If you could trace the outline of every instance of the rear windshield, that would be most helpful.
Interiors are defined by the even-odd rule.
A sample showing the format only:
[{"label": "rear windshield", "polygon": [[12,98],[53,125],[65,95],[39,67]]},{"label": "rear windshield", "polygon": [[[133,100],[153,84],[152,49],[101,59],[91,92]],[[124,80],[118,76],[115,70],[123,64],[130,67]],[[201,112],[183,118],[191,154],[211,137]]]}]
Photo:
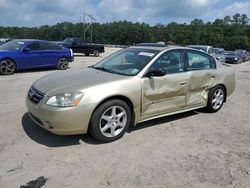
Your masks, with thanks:
[{"label": "rear windshield", "polygon": [[204,47],[192,46],[188,46],[191,48],[204,51],[205,52],[207,52],[207,49]]},{"label": "rear windshield", "polygon": [[8,42],[0,46],[0,50],[18,50],[24,45],[24,41],[11,41],[9,42]]},{"label": "rear windshield", "polygon": [[234,51],[226,51],[225,54],[230,55],[235,55],[238,54]]},{"label": "rear windshield", "polygon": [[224,54],[224,50],[220,49],[215,49],[215,54]]}]

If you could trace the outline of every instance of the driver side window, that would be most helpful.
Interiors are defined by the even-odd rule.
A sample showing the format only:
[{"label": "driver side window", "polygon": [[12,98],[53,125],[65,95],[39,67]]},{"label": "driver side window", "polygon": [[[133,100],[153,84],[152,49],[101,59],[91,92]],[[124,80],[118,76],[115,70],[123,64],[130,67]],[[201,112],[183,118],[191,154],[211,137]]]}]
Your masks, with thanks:
[{"label": "driver side window", "polygon": [[168,51],[162,55],[160,57],[155,63],[151,66],[149,71],[160,69],[161,69],[165,70],[167,74],[170,74],[184,72],[184,51],[182,50],[170,50],[172,51]]}]

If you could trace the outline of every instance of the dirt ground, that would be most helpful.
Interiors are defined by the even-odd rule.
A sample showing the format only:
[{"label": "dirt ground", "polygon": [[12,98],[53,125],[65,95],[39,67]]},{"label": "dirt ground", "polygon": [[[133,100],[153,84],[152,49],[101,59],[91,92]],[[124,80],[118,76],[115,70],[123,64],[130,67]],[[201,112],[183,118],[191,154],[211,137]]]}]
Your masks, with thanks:
[{"label": "dirt ground", "polygon": [[[57,136],[45,131],[33,123],[28,116],[24,102],[26,94],[33,81],[43,76],[58,71],[56,70],[45,70],[22,72],[9,76],[0,76],[0,184],[0,188],[19,187],[41,176],[48,178],[44,188],[79,187],[95,188],[100,187],[126,187],[130,188],[137,187],[231,187],[250,187],[250,181],[250,62],[234,65],[237,73],[237,87],[235,92],[227,101],[219,112],[214,114],[209,114],[201,110],[181,114],[157,119],[140,124],[127,133],[120,140],[106,144],[97,143],[90,135],[70,136]],[[78,54],[71,65],[71,69],[80,69],[92,64],[116,50],[114,49],[106,49],[106,53],[98,57],[86,57]]]}]

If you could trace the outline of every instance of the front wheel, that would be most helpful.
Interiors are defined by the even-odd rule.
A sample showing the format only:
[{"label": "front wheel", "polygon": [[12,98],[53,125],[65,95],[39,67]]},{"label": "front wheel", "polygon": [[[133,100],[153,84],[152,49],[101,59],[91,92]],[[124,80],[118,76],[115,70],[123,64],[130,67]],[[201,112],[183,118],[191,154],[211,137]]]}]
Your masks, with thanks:
[{"label": "front wheel", "polygon": [[66,70],[68,67],[68,62],[67,58],[63,57],[64,58],[60,58],[58,62],[57,68],[60,70]]},{"label": "front wheel", "polygon": [[208,96],[208,100],[207,107],[208,111],[214,113],[212,112],[216,112],[220,110],[223,105],[223,104],[225,100],[225,89],[221,86],[217,86],[213,88],[209,91]]},{"label": "front wheel", "polygon": [[0,61],[0,74],[5,75],[9,75],[13,74],[16,70],[16,66],[15,62],[11,61],[13,60],[8,59],[4,59]]},{"label": "front wheel", "polygon": [[131,111],[128,105],[123,101],[116,99],[115,100],[111,100],[100,105],[94,112],[91,118],[90,128],[90,132],[95,139],[102,142],[111,142],[116,140],[122,137],[127,130],[131,122]]},{"label": "front wheel", "polygon": [[93,54],[96,58],[97,57],[100,55],[100,52],[97,50],[94,50]]}]

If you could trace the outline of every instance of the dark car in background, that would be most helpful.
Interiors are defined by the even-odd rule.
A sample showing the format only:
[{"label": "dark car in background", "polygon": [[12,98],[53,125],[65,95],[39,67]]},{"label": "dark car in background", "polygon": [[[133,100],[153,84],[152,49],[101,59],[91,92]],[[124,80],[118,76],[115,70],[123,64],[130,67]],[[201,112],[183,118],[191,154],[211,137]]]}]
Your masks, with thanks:
[{"label": "dark car in background", "polygon": [[214,56],[217,60],[221,62],[225,62],[225,50],[222,48],[214,48],[215,53]]},{"label": "dark car in background", "polygon": [[243,59],[242,61],[242,58],[237,52],[233,51],[225,51],[225,61],[226,63],[230,63],[237,64],[242,63]]},{"label": "dark car in background", "polygon": [[0,38],[0,47],[3,43],[4,44],[8,42],[12,40],[9,38]]},{"label": "dark car in background", "polygon": [[248,61],[248,55],[246,50],[241,50],[239,49],[234,51],[239,54],[242,58],[243,62]]},{"label": "dark car in background", "polygon": [[13,73],[18,70],[22,70],[38,68],[56,68],[62,70],[68,69],[68,63],[74,59],[72,50],[68,49],[64,47],[48,41],[26,39],[16,39],[18,40],[13,40],[4,44],[0,46],[0,74],[9,75]]},{"label": "dark car in background", "polygon": [[213,47],[208,45],[190,45],[187,47],[191,48],[203,51],[209,54],[210,55],[214,56],[215,52]]},{"label": "dark car in background", "polygon": [[66,38],[62,43],[62,44],[64,47],[72,49],[74,53],[83,53],[87,56],[90,56],[88,55],[93,54],[95,56],[99,56],[99,54],[105,52],[104,47],[104,45],[100,44],[86,43],[86,41],[82,38],[73,37],[69,38]]}]

